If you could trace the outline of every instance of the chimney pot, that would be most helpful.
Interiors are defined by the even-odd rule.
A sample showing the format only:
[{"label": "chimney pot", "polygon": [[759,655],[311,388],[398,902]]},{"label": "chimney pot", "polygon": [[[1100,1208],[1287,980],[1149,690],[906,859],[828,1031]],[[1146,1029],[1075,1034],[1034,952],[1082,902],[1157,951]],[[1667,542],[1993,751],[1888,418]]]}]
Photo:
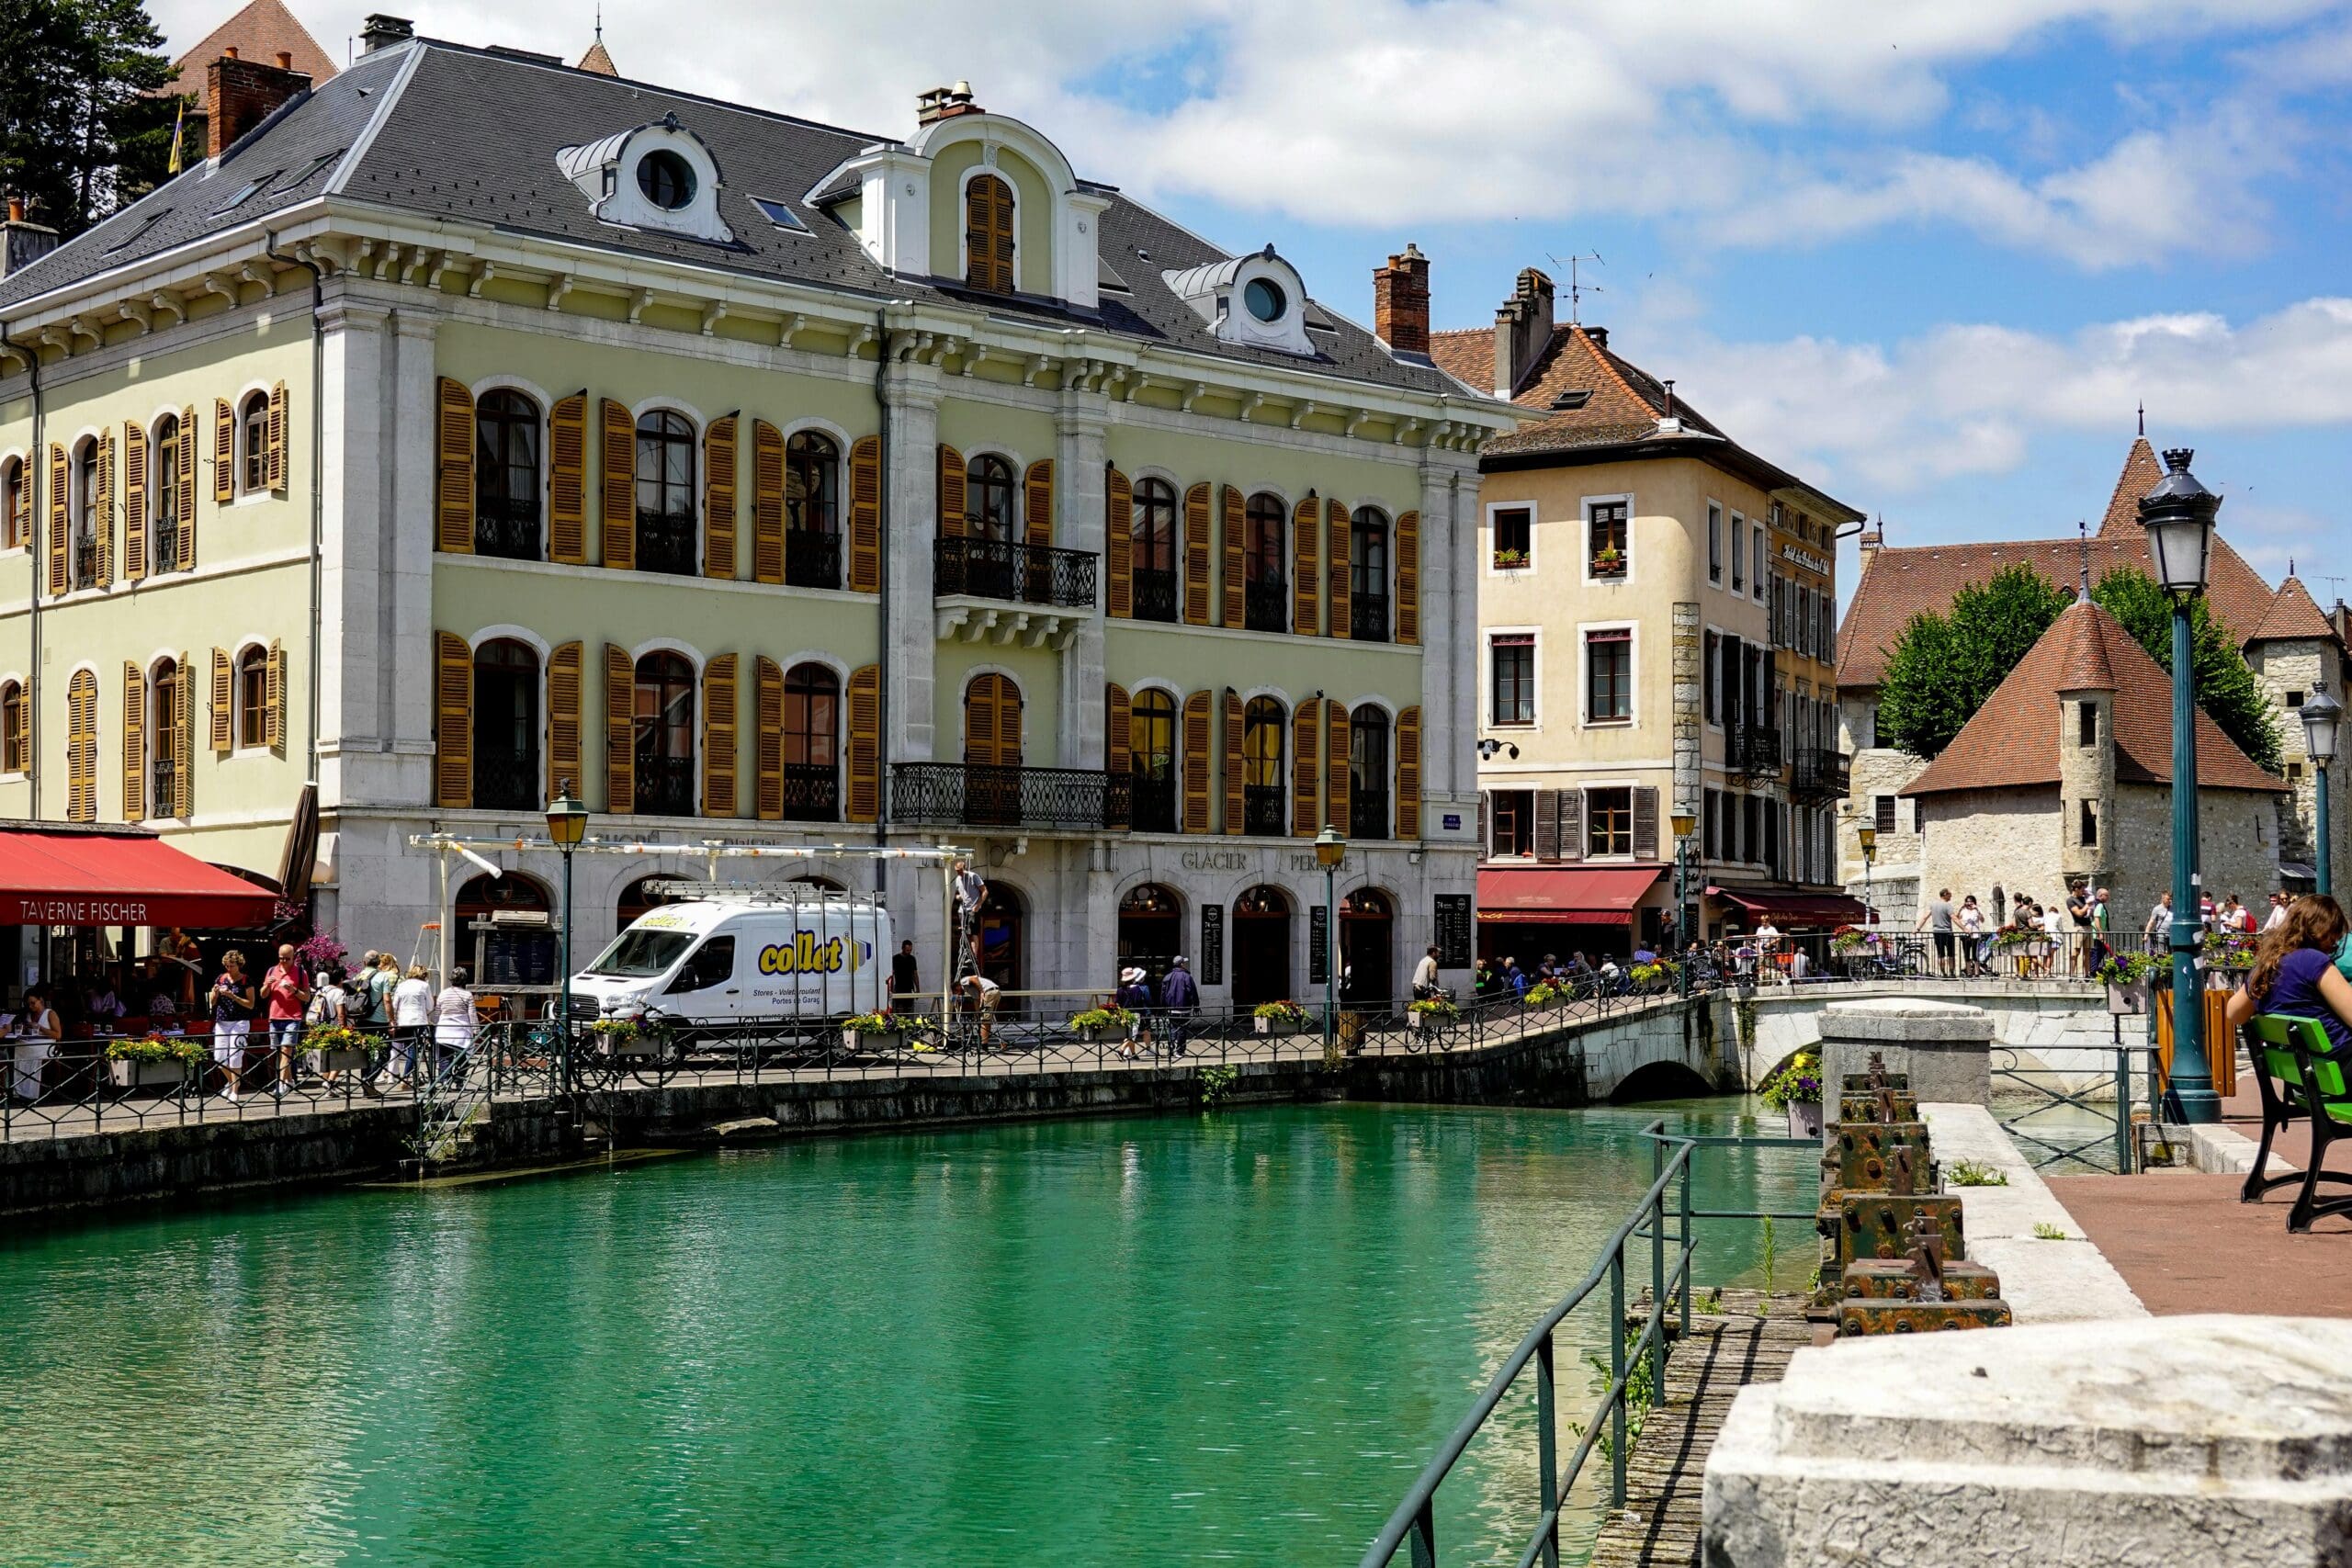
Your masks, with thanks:
[{"label": "chimney pot", "polygon": [[19,196],[11,195],[7,199],[7,221],[12,223],[24,222],[26,216],[25,200]]},{"label": "chimney pot", "polygon": [[277,69],[290,71],[292,68],[292,57],[289,51],[277,51],[275,56],[275,62]]},{"label": "chimney pot", "polygon": [[223,57],[232,60],[235,60],[240,58],[239,49],[235,46],[230,46],[225,49]]},{"label": "chimney pot", "polygon": [[372,52],[393,45],[413,37],[413,24],[410,19],[378,12],[366,17],[361,35],[363,52]]},{"label": "chimney pot", "polygon": [[1498,310],[1495,336],[1495,377],[1497,396],[1513,397],[1551,344],[1555,325],[1553,281],[1537,268],[1526,268],[1518,275],[1513,297]]},{"label": "chimney pot", "polygon": [[1394,352],[1424,355],[1429,353],[1429,261],[1410,241],[1403,252],[1390,256],[1386,265],[1375,270],[1375,333]]}]

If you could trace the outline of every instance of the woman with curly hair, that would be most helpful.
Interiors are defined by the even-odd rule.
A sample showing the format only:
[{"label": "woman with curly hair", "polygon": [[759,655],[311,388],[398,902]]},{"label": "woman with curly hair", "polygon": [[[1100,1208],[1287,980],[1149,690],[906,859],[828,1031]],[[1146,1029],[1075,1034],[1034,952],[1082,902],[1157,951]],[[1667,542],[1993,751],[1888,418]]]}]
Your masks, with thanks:
[{"label": "woman with curly hair", "polygon": [[2335,967],[2335,954],[2346,937],[2347,920],[2344,910],[2331,896],[2304,896],[2294,900],[2282,921],[2260,936],[2252,970],[2228,1004],[2227,1021],[2233,1032],[2256,1014],[2279,1014],[2320,1021],[2334,1050],[2352,1049],[2352,983]]}]

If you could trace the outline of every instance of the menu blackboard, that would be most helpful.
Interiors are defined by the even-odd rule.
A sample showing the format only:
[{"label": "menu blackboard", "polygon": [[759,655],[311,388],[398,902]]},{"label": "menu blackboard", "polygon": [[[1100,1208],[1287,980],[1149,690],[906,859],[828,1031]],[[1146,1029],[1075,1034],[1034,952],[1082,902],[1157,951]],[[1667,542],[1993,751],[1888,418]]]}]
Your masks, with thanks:
[{"label": "menu blackboard", "polygon": [[1310,987],[1323,987],[1329,979],[1329,909],[1326,906],[1317,904],[1310,908],[1310,947],[1307,981]]},{"label": "menu blackboard", "polygon": [[1218,904],[1203,904],[1201,910],[1201,949],[1197,979],[1202,986],[1223,985],[1225,908]]},{"label": "menu blackboard", "polygon": [[1439,949],[1439,964],[1442,968],[1467,968],[1473,962],[1472,934],[1473,929],[1472,895],[1434,895],[1434,941]]}]

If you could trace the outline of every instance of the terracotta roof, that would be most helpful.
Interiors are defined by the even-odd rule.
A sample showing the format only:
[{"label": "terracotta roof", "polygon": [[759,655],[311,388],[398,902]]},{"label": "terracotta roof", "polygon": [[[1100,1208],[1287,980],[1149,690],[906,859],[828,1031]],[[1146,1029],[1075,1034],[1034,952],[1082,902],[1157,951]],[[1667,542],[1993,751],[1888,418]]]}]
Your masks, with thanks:
[{"label": "terracotta roof", "polygon": [[577,63],[575,69],[608,76],[619,76],[618,73],[599,35]]},{"label": "terracotta roof", "polygon": [[252,0],[174,62],[177,75],[162,90],[170,94],[204,96],[208,65],[233,48],[240,59],[273,64],[277,51],[290,53],[293,69],[310,74],[313,87],[338,73],[336,65],[281,0]]},{"label": "terracotta roof", "polygon": [[2136,503],[2162,479],[2165,470],[2150,443],[2143,434],[2135,438],[2111,495],[2099,529],[2103,535],[2112,529],[2141,533]]},{"label": "terracotta roof", "polygon": [[[1552,416],[1487,443],[1484,451],[1498,454],[1562,450],[1652,437],[1668,405],[1664,384],[1607,348],[1604,333],[1571,323],[1555,326],[1551,340],[1522,380],[1512,400],[1523,407],[1549,411]],[[1671,408],[1687,433],[1723,441],[1724,434],[1677,395]],[[1491,335],[1488,332],[1488,375],[1491,378]]]},{"label": "terracotta roof", "polygon": [[[2063,613],[1941,753],[1901,793],[1912,795],[2055,784],[2060,781],[2060,748],[2069,734],[2059,710],[2060,692],[2109,690],[2119,784],[2168,784],[2171,780],[2171,682],[2161,668],[2109,613],[2085,600]],[[2196,716],[2199,788],[2277,792],[2286,789],[2284,780],[2261,769],[2200,709]]]},{"label": "terracotta roof", "polygon": [[2284,580],[2257,628],[2245,639],[2249,642],[2273,640],[2336,640],[2335,628],[2297,577],[2291,575]]},{"label": "terracotta roof", "polygon": [[1493,327],[1433,332],[1430,335],[1430,355],[1439,368],[1477,390],[1492,393],[1494,331]]}]

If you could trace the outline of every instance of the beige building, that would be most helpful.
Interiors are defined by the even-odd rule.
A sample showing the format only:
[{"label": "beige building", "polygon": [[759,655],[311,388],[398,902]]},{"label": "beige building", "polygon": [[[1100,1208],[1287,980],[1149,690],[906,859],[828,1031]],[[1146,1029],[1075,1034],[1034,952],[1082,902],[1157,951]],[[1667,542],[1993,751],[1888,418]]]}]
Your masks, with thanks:
[{"label": "beige building", "polygon": [[1690,901],[1707,932],[1754,926],[1768,913],[1784,930],[1835,924],[1860,912],[1833,888],[1831,808],[1845,786],[1831,727],[1829,649],[1836,532],[1862,515],[1736,443],[1656,378],[1612,351],[1604,328],[1555,321],[1551,280],[1529,269],[1490,329],[1434,334],[1433,353],[1442,367],[1545,416],[1483,448],[1477,676],[1484,838],[1479,919],[1488,953],[1601,952],[1670,940],[1675,912],[1673,816],[1691,817]]}]

